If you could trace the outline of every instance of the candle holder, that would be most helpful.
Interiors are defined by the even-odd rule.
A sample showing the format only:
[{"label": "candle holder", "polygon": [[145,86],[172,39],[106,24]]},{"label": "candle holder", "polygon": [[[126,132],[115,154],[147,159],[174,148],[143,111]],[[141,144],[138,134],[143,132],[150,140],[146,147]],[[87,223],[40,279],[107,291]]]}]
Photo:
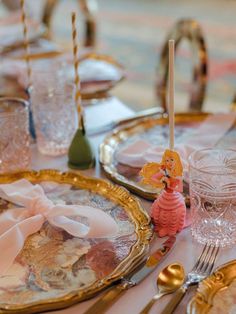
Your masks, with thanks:
[{"label": "candle holder", "polygon": [[80,79],[78,71],[79,60],[77,55],[78,51],[77,39],[76,20],[76,14],[73,12],[71,16],[72,26],[73,53],[74,58],[75,80],[76,93],[75,94],[75,103],[77,107],[79,118],[79,124],[78,129],[75,134],[70,146],[68,154],[69,161],[68,162],[68,166],[73,169],[81,169],[81,170],[90,168],[95,165],[95,160],[92,148],[86,135],[85,127],[84,123],[83,108],[81,102],[80,83]]}]

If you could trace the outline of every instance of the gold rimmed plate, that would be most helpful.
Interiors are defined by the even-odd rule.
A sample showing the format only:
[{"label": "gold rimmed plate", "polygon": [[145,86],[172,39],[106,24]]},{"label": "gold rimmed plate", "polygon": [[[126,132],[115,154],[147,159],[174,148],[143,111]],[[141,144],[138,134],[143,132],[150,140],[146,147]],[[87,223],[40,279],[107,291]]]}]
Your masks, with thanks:
[{"label": "gold rimmed plate", "polygon": [[[16,21],[12,23],[7,25],[1,25],[6,31],[7,35],[0,37],[0,54],[5,54],[20,47],[23,47],[24,43],[21,21]],[[30,44],[34,42],[38,39],[44,36],[46,36],[47,32],[47,31],[46,27],[42,24],[35,21],[30,20],[29,35],[28,35]]]},{"label": "gold rimmed plate", "polygon": [[[118,152],[127,147],[136,141],[143,140],[155,146],[168,147],[168,117],[165,113],[158,116],[141,119],[130,124],[122,126],[121,128],[114,130],[114,132],[108,135],[100,146],[100,161],[107,176],[114,181],[124,186],[133,192],[147,199],[151,200],[155,200],[160,191],[157,189],[142,183],[139,175],[140,169],[124,164],[120,163],[116,157]],[[183,143],[186,139],[190,139],[196,129],[209,115],[208,113],[179,113],[175,115],[175,131],[176,143],[179,144]],[[217,146],[228,147],[232,144],[235,134],[230,132],[236,132],[234,128],[228,132],[224,138],[220,140]],[[187,204],[189,203],[188,190],[188,184],[184,183],[184,192]]]},{"label": "gold rimmed plate", "polygon": [[[104,99],[110,97],[109,92],[113,87],[125,78],[125,71],[122,65],[121,65],[114,59],[110,56],[89,52],[91,53],[85,53],[80,57],[81,81],[81,93],[82,99],[86,101],[86,105],[94,103],[86,100],[94,99]],[[34,74],[34,67],[37,68],[39,64],[44,68],[53,62],[63,71],[63,77],[69,82],[74,82],[74,67],[71,59],[72,55],[55,49],[55,51],[42,53],[31,55],[33,72]],[[1,82],[0,95],[5,96],[14,95],[19,93],[24,95],[24,84],[20,84],[22,78],[20,74],[22,71],[22,63],[24,67],[23,59],[24,53],[22,56],[14,60],[16,68],[21,69],[16,73],[12,73],[11,67],[12,65],[11,59],[6,61],[5,68],[0,78]]]},{"label": "gold rimmed plate", "polygon": [[[97,70],[98,74],[103,72],[102,68],[106,69],[108,67],[107,71],[113,73],[113,77],[109,77],[108,73],[104,73],[104,78],[98,78],[94,77],[94,79],[82,80],[81,83],[81,94],[83,99],[99,98],[103,98],[107,96],[107,94],[111,89],[125,78],[125,70],[123,66],[112,57],[108,55],[100,54],[92,52],[88,52],[83,55],[80,59],[80,63],[87,62],[95,62],[94,66],[96,67],[96,62],[99,67]],[[92,68],[92,65],[89,67]]]},{"label": "gold rimmed plate", "polygon": [[220,267],[210,276],[201,282],[199,286],[195,295],[189,303],[187,309],[187,314],[217,314],[236,313],[236,260],[234,260]]},{"label": "gold rimmed plate", "polygon": [[[0,176],[0,183],[9,183],[24,178],[35,184],[41,184],[48,198],[55,203],[89,205],[103,210],[115,219],[119,228],[119,232],[117,236],[111,238],[97,239],[86,239],[76,238],[59,229],[53,228],[46,221],[40,231],[28,237],[23,249],[16,259],[13,266],[9,270],[7,276],[0,277],[0,313],[37,313],[54,309],[64,308],[91,297],[128,273],[135,265],[141,261],[147,252],[152,234],[149,217],[140,205],[136,198],[132,197],[125,189],[103,180],[87,177],[70,172],[62,173],[56,170],[42,170],[38,172],[29,171]],[[0,198],[0,211],[6,210],[14,205]]]}]

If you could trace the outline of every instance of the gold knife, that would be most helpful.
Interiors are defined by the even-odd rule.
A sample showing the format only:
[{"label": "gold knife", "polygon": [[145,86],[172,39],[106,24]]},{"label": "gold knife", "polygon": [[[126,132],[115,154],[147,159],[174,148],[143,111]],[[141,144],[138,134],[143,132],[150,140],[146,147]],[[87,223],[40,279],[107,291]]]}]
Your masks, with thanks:
[{"label": "gold knife", "polygon": [[87,310],[84,314],[93,314],[95,313],[100,314],[105,313],[106,310],[112,305],[114,301],[121,297],[126,290],[138,284],[156,268],[171,249],[176,241],[176,236],[170,236],[162,245],[162,246],[146,259],[144,266],[140,268],[139,266],[129,275],[121,279],[120,283],[114,287],[113,287]]}]

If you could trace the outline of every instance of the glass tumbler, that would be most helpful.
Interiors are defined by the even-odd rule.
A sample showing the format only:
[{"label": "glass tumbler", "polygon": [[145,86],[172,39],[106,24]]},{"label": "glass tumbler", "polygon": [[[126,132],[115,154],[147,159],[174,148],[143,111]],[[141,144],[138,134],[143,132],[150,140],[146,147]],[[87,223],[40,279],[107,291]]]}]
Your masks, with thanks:
[{"label": "glass tumbler", "polygon": [[204,244],[206,243],[218,246],[225,246],[230,245],[236,242],[236,151],[232,150],[210,149],[204,149],[202,150],[196,151],[189,157],[190,173],[190,192],[191,214],[192,220],[191,231],[194,238],[199,242]]},{"label": "glass tumbler", "polygon": [[30,147],[29,124],[29,106],[28,102],[18,98],[12,98],[4,97],[0,99],[0,165],[0,173],[9,172],[27,169],[30,165],[31,158],[30,157]]},{"label": "glass tumbler", "polygon": [[32,107],[36,133],[38,150],[44,155],[57,156],[67,153],[69,146],[76,131],[78,124],[78,118],[77,111],[74,100],[74,85],[60,80],[54,80],[50,77],[48,77],[49,81],[47,81],[47,76],[45,76],[43,81],[39,82],[32,88],[31,95]]}]

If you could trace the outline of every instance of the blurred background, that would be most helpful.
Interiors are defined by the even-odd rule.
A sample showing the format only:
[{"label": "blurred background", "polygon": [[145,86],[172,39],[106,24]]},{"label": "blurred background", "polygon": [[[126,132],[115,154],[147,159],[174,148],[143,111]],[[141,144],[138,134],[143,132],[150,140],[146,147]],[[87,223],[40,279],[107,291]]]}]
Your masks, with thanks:
[{"label": "blurred background", "polygon": [[[96,51],[102,53],[110,55],[124,66],[128,77],[110,92],[136,111],[157,105],[157,99],[155,93],[155,86],[158,76],[158,68],[160,53],[168,32],[179,19],[186,18],[195,18],[202,27],[208,50],[209,58],[209,79],[206,98],[204,104],[204,110],[228,110],[236,90],[236,23],[235,19],[236,5],[235,0],[150,0],[95,0],[90,2],[96,17],[97,28]],[[188,102],[193,62],[191,47],[188,41],[183,40],[177,52],[176,61],[176,106],[179,111],[185,110]],[[52,34],[55,41],[65,48],[69,48],[71,44],[71,34],[70,11],[75,10],[80,12],[77,0],[60,0],[52,18]],[[39,17],[44,0],[28,0],[27,5],[29,10]],[[81,20],[79,27],[81,37],[84,31],[83,17],[80,13]],[[6,10],[1,3],[0,10],[1,15],[6,14]],[[9,5],[13,0],[4,1]]]}]

